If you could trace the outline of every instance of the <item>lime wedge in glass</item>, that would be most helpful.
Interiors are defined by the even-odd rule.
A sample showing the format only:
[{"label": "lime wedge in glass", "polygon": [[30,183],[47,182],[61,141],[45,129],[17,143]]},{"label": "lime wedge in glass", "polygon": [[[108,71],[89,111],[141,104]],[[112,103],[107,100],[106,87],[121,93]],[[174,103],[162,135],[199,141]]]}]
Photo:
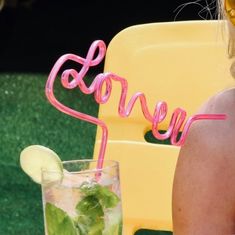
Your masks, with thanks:
[{"label": "lime wedge in glass", "polygon": [[63,171],[62,163],[60,159],[56,153],[50,149],[46,147],[39,145],[32,145],[27,147],[21,152],[20,157],[20,163],[21,167],[25,173],[31,177],[33,181],[40,184],[42,180],[42,170],[55,172],[55,174],[51,174],[51,178],[49,180],[53,181],[60,180],[62,179]]}]

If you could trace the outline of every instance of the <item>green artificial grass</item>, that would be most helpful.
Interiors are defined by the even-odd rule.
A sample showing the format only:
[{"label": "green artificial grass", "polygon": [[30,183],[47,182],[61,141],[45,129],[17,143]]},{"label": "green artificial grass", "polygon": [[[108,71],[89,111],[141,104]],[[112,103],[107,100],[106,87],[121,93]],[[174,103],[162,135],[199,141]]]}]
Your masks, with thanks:
[{"label": "green artificial grass", "polygon": [[[92,157],[96,126],[74,118],[62,113],[53,107],[47,100],[44,91],[44,87],[47,79],[47,75],[37,74],[0,74],[0,95],[1,99],[0,108],[0,179],[0,186],[1,190],[0,197],[0,234],[9,235],[40,235],[44,234],[43,227],[43,221],[41,197],[41,191],[40,186],[31,181],[31,179],[23,173],[19,166],[19,156],[22,149],[29,145],[36,144],[44,145],[56,151],[62,160],[85,158],[90,158]],[[90,114],[96,116],[98,110],[98,106],[94,101],[93,97],[82,95],[79,89],[67,90],[63,88],[58,80],[55,87],[55,93],[59,100],[73,108]]]},{"label": "green artificial grass", "polygon": [[[55,109],[47,100],[44,91],[47,75],[43,74],[0,74],[0,144],[0,234],[5,235],[43,235],[44,233],[41,194],[41,187],[35,183],[20,169],[19,162],[19,156],[21,151],[27,146],[34,144],[44,145],[54,150],[59,155],[62,160],[88,158],[92,157],[94,143],[96,130],[96,126],[69,116]],[[80,89],[67,90],[62,87],[58,78],[54,89],[57,98],[63,103],[77,110],[96,116],[98,112],[98,106],[95,102],[93,96],[81,94]],[[167,235],[170,233],[159,232],[143,231],[136,234]]]}]

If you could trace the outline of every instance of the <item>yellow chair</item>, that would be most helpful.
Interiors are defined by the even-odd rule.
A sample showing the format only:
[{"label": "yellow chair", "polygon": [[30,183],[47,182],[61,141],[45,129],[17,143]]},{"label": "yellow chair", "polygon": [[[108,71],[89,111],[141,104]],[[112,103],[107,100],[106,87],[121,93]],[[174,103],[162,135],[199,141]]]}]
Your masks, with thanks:
[{"label": "yellow chair", "polygon": [[[167,130],[173,110],[179,106],[187,111],[187,117],[192,116],[206,99],[221,90],[234,85],[234,81],[229,72],[231,62],[227,55],[227,43],[225,23],[217,21],[189,21],[187,22],[155,23],[132,26],[125,29],[116,35],[108,46],[105,62],[104,72],[112,72],[126,79],[129,85],[128,90],[127,103],[135,92],[140,91],[146,94],[148,106],[153,112],[156,103],[163,100],[167,102],[169,107],[167,118],[161,125],[161,130]],[[144,137],[146,132],[151,129],[150,123],[143,117],[139,102],[136,103],[130,116],[124,119],[118,116],[118,104],[120,96],[120,84],[113,82],[113,90],[108,104],[100,105],[99,116],[107,125],[109,129],[109,138],[105,158],[120,161],[120,171],[124,221],[124,234],[129,235],[140,229],[172,231],[171,195],[173,178],[179,147],[168,145],[148,143]],[[94,155],[96,159],[100,146],[101,130],[98,128]]]}]

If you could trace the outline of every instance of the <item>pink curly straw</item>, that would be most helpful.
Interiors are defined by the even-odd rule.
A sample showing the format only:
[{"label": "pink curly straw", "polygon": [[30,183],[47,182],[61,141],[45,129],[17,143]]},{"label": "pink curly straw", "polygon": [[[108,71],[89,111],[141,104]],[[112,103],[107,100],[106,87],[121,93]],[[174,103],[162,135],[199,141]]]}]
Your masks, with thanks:
[{"label": "pink curly straw", "polygon": [[[162,134],[158,131],[158,124],[164,120],[167,114],[167,103],[162,101],[158,102],[156,105],[153,115],[150,112],[148,108],[146,98],[144,93],[138,92],[133,95],[126,106],[126,99],[128,88],[128,84],[127,80],[112,73],[101,73],[97,75],[89,87],[87,87],[83,80],[90,67],[98,65],[104,58],[106,51],[106,47],[104,41],[98,40],[92,43],[85,58],[72,54],[66,54],[60,57],[52,68],[47,81],[45,91],[48,99],[52,105],[62,112],[79,119],[92,123],[101,127],[102,129],[102,136],[101,145],[98,158],[97,168],[102,169],[108,136],[108,129],[105,123],[97,118],[74,110],[64,105],[57,100],[54,95],[54,82],[62,66],[66,61],[71,60],[83,65],[79,72],[73,69],[67,69],[62,73],[61,82],[64,87],[68,89],[73,89],[77,87],[85,94],[90,94],[94,93],[94,98],[98,104],[103,104],[108,101],[112,90],[112,80],[120,82],[121,86],[121,92],[118,109],[119,115],[122,117],[128,117],[133,109],[135,102],[139,99],[144,117],[152,123],[152,130],[154,137],[160,140],[164,140],[170,138],[172,144],[178,146],[183,145],[190,127],[193,122],[197,120],[222,120],[226,119],[226,114],[198,114],[189,118],[183,126],[183,124],[186,118],[186,111],[180,108],[176,108],[172,115],[168,130]],[[176,140],[180,130],[182,126],[182,134],[178,141]],[[98,55],[94,58],[96,50],[98,50]],[[105,89],[104,95],[101,93]]]}]

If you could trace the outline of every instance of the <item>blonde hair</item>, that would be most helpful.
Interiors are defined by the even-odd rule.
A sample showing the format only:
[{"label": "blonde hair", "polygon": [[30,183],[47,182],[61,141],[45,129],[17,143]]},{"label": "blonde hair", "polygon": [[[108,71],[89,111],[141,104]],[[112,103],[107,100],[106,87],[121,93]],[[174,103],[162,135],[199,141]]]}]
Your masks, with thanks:
[{"label": "blonde hair", "polygon": [[[227,35],[225,36],[226,40],[227,48],[227,53],[228,57],[234,59],[235,55],[235,0],[211,0],[211,3],[207,0],[192,0],[192,1],[184,3],[178,6],[175,10],[177,12],[174,18],[175,19],[176,19],[180,12],[187,6],[194,4],[200,7],[201,7],[201,9],[198,13],[199,17],[206,20],[211,19],[218,19],[218,21],[222,22],[223,27],[221,28],[221,32],[222,34],[226,33]],[[235,78],[235,61],[234,61],[231,66],[230,71],[232,76]],[[215,10],[215,14],[211,13]],[[205,16],[202,15],[204,14]]]},{"label": "blonde hair", "polygon": [[[228,57],[232,59],[234,58],[235,54],[235,8],[233,8],[235,3],[235,0],[218,0],[218,18],[221,19],[225,19],[227,23],[228,33]],[[234,79],[235,77],[235,62],[234,60],[231,64],[230,69],[230,73]]]},{"label": "blonde hair", "polygon": [[[231,58],[235,56],[235,9],[231,8],[234,7],[230,5],[231,1],[231,0],[218,0],[220,2],[218,3],[219,11],[218,9],[220,19],[225,19],[227,22],[228,31],[229,35],[228,46],[228,56]],[[235,2],[234,0],[233,0],[235,4]],[[228,7],[229,9],[226,8]]]}]

